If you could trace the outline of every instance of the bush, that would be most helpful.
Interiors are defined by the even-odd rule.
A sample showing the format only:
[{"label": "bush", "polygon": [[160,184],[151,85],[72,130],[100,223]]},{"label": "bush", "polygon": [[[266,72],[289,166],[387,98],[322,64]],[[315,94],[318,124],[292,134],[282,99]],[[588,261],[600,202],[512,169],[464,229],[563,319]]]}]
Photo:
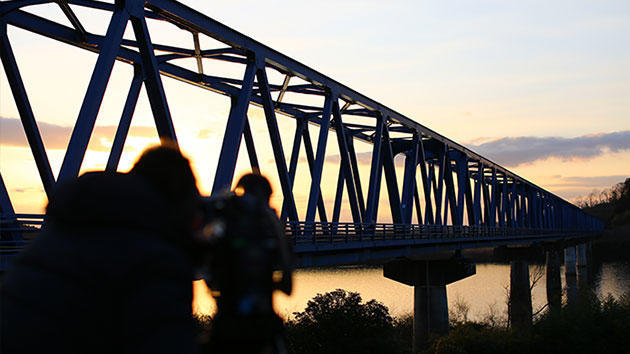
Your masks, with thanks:
[{"label": "bush", "polygon": [[304,311],[294,313],[295,318],[287,322],[287,345],[290,353],[394,353],[401,352],[400,345],[396,338],[396,333],[393,320],[389,313],[388,308],[378,301],[372,300],[362,304],[361,296],[357,293],[338,289],[331,292],[317,295],[309,301]]},{"label": "bush", "polygon": [[630,345],[630,296],[626,294],[616,301],[611,295],[601,301],[592,293],[587,292],[579,297],[575,304],[567,305],[559,313],[546,313],[540,320],[535,323],[532,341],[534,345],[534,350],[539,352],[543,350],[548,353],[626,353]]},{"label": "bush", "polygon": [[630,292],[616,300],[610,296],[601,301],[591,292],[583,292],[575,303],[564,307],[561,311],[546,313],[536,320],[529,332],[508,329],[503,326],[494,326],[488,323],[456,322],[448,336],[433,338],[428,349],[423,353],[466,353],[470,354],[479,353],[626,353],[630,345]]}]

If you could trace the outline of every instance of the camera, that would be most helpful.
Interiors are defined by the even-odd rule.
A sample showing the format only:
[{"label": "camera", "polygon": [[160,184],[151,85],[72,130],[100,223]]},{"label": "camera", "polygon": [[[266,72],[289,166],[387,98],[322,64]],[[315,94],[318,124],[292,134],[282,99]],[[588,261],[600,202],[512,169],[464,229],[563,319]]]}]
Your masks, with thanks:
[{"label": "camera", "polygon": [[217,303],[217,312],[214,317],[210,339],[211,352],[234,352],[235,347],[240,352],[284,352],[282,343],[283,323],[273,309],[272,296],[274,290],[281,290],[287,294],[291,293],[292,260],[289,244],[275,212],[268,204],[268,199],[238,188],[233,192],[229,192],[207,199],[204,203],[205,220],[197,238],[204,244],[204,278]]}]

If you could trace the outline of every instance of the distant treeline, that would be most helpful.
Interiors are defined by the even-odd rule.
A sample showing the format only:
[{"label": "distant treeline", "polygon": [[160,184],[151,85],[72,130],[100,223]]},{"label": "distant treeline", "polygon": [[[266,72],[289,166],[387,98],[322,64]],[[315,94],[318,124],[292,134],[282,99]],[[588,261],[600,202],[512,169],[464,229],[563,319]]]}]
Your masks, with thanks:
[{"label": "distant treeline", "polygon": [[610,227],[625,225],[630,223],[630,178],[627,178],[626,180],[600,192],[595,191],[586,196],[579,199],[576,204],[586,212],[604,221]]}]

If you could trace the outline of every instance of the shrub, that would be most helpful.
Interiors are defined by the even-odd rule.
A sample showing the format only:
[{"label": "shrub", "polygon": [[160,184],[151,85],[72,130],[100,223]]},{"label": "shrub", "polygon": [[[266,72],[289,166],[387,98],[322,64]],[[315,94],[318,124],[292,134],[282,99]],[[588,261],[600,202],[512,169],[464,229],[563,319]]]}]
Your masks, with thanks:
[{"label": "shrub", "polygon": [[362,304],[361,296],[357,293],[338,289],[331,292],[317,295],[309,301],[304,311],[294,313],[295,318],[287,322],[287,345],[291,353],[393,353],[400,352],[392,317],[390,316],[388,308],[378,301],[372,300]]}]

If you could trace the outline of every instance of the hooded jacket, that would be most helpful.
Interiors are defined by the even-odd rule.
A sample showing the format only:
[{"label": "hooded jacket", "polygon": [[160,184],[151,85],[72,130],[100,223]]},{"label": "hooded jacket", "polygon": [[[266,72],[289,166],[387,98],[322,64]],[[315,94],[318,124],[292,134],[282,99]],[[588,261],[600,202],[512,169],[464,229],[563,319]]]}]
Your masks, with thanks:
[{"label": "hooded jacket", "polygon": [[191,310],[192,294],[192,268],[179,227],[173,222],[171,208],[154,188],[138,175],[113,173],[87,173],[72,182],[61,185],[57,188],[47,208],[45,227],[41,233],[20,256],[2,280],[0,338],[0,351],[7,354],[16,353],[187,353],[196,352]]}]

